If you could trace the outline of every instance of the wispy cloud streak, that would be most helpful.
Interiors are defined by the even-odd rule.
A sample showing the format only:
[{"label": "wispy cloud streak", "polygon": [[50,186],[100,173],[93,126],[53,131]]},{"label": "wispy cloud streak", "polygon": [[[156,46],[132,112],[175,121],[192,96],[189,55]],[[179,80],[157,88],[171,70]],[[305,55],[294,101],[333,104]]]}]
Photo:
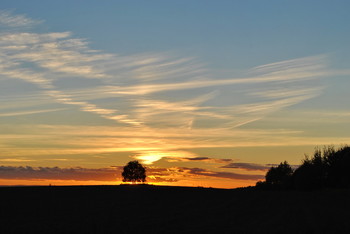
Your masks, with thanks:
[{"label": "wispy cloud streak", "polygon": [[11,11],[7,11],[1,10],[0,13],[0,25],[10,27],[30,27],[37,24],[41,23],[42,21],[30,19],[24,15],[14,15]]},{"label": "wispy cloud streak", "polygon": [[[204,64],[196,58],[178,56],[171,53],[149,53],[129,55],[110,54],[91,49],[87,40],[75,37],[73,32],[37,32],[35,28],[23,30],[23,27],[33,26],[39,22],[20,15],[15,15],[10,12],[0,12],[0,24],[6,28],[0,34],[0,82],[19,81],[36,86],[36,92],[60,105],[56,108],[38,108],[34,110],[28,110],[20,107],[2,112],[0,117],[36,114],[67,109],[66,105],[78,107],[69,109],[72,115],[81,115],[84,131],[61,126],[49,130],[63,139],[47,139],[55,146],[47,149],[28,152],[28,154],[62,154],[130,152],[130,156],[151,164],[164,159],[188,161],[211,161],[186,150],[195,147],[222,147],[256,145],[265,145],[268,137],[270,144],[282,145],[291,142],[300,142],[300,132],[277,129],[273,130],[242,129],[241,127],[262,119],[273,113],[318,96],[325,87],[318,84],[317,79],[334,74],[348,74],[348,72],[329,69],[326,55],[298,58],[259,66],[243,72],[241,76],[224,78],[212,76]],[[94,128],[86,127],[83,119],[88,113],[100,117]],[[67,135],[75,149],[67,147],[63,149],[58,146]],[[39,138],[47,135],[40,130],[48,127],[35,131]],[[8,142],[2,148],[8,150],[15,148]],[[289,140],[279,140],[281,135]],[[234,175],[216,174],[229,177]],[[209,174],[204,171],[195,173]]]},{"label": "wispy cloud streak", "polygon": [[26,111],[18,112],[11,112],[1,113],[0,111],[0,117],[18,116],[21,115],[30,115],[44,113],[50,112],[54,112],[64,110],[67,108],[60,108],[58,109],[53,109],[37,110]]}]

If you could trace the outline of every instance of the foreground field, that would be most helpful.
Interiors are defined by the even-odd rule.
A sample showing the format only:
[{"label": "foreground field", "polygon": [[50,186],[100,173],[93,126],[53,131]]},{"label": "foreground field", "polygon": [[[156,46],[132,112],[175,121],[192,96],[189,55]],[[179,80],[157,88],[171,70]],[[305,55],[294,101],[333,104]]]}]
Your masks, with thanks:
[{"label": "foreground field", "polygon": [[0,211],[0,233],[350,233],[350,190],[328,190],[308,192],[296,191],[257,191],[250,189],[239,189],[231,190],[196,188],[145,186],[91,186],[59,187],[6,187],[0,188],[0,195],[2,203]]}]

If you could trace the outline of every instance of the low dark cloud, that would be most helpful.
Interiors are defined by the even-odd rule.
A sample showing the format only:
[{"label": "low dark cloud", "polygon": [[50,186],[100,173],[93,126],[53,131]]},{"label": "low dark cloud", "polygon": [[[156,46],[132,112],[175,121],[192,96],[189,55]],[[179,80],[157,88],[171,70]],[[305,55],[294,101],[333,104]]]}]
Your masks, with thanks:
[{"label": "low dark cloud", "polygon": [[91,180],[94,181],[113,181],[119,179],[122,171],[122,167],[115,167],[95,169],[77,167],[73,168],[46,167],[39,167],[21,166],[17,167],[11,166],[0,166],[0,179],[9,179],[32,180],[64,180],[87,181]]},{"label": "low dark cloud", "polygon": [[[34,180],[63,180],[86,181],[114,181],[121,180],[121,174],[123,170],[123,166],[112,166],[108,168],[102,168],[96,169],[77,167],[71,168],[49,167],[42,167],[20,166],[17,167],[13,166],[0,166],[0,179]],[[148,177],[147,176],[147,181],[151,182],[177,182],[178,180],[171,177],[175,172],[166,168],[153,168],[151,167],[146,169]]]},{"label": "low dark cloud", "polygon": [[232,159],[222,159],[206,157],[184,157],[182,158],[168,158],[168,161],[173,162],[182,162],[199,161],[203,162],[218,163],[227,163],[232,161]]},{"label": "low dark cloud", "polygon": [[259,180],[264,178],[264,176],[263,175],[249,174],[242,174],[230,172],[221,172],[211,171],[201,168],[180,168],[188,174],[193,175],[200,175],[208,177],[228,178],[229,179],[248,180]]},{"label": "low dark cloud", "polygon": [[222,168],[228,168],[243,169],[249,171],[265,171],[267,170],[272,166],[263,164],[249,163],[231,163],[221,167]]},{"label": "low dark cloud", "polygon": [[[121,180],[121,174],[123,170],[123,166],[116,166],[105,168],[101,168],[97,169],[77,167],[71,168],[49,167],[13,166],[0,166],[0,179],[35,180],[63,180],[86,181],[116,181]],[[147,179],[148,182],[176,182],[186,178],[187,179],[192,176],[197,176],[232,179],[247,180],[258,180],[263,178],[263,175],[249,174],[242,174],[230,172],[222,172],[212,171],[201,168],[175,167],[168,168],[146,167]]]},{"label": "low dark cloud", "polygon": [[183,158],[190,161],[200,161],[207,160],[210,158],[206,157],[197,157],[193,158]]},{"label": "low dark cloud", "polygon": [[[228,168],[241,169],[249,171],[266,171],[270,169],[272,167],[276,167],[280,164],[265,164],[247,163],[230,163],[226,165],[219,168]],[[301,165],[289,165],[294,169],[295,169]]]}]

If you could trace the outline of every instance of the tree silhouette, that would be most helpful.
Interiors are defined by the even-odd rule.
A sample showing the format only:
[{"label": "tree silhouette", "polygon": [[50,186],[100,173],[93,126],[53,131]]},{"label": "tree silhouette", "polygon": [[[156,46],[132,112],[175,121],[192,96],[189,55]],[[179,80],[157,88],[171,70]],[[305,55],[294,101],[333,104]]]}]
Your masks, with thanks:
[{"label": "tree silhouette", "polygon": [[330,147],[324,149],[324,160],[327,164],[327,178],[326,183],[328,187],[345,188],[350,188],[350,175],[349,171],[350,161],[350,147],[346,146],[344,146],[339,149],[335,152],[334,148]]},{"label": "tree silhouette", "polygon": [[271,167],[268,171],[265,176],[265,181],[258,181],[256,184],[256,188],[265,190],[274,189],[288,189],[292,188],[292,180],[293,170],[286,160],[282,163],[281,163],[276,167]]},{"label": "tree silhouette", "polygon": [[295,171],[293,175],[294,187],[297,189],[317,189],[322,188],[325,186],[327,174],[327,165],[325,159],[322,155],[322,151],[319,149],[315,149],[314,156],[310,159],[307,157],[304,159],[302,165],[298,167]]},{"label": "tree silhouette", "polygon": [[289,188],[291,185],[291,179],[293,172],[293,170],[286,160],[282,163],[281,163],[276,167],[271,167],[269,171],[267,173],[265,177],[266,179],[266,183],[273,188]]},{"label": "tree silhouette", "polygon": [[146,169],[136,160],[134,161],[130,161],[124,168],[123,173],[122,171],[123,182],[145,182],[146,180]]},{"label": "tree silhouette", "polygon": [[256,188],[261,189],[287,189],[292,188],[296,189],[309,190],[327,188],[350,188],[350,175],[349,171],[350,161],[350,147],[346,145],[336,149],[332,146],[324,146],[323,150],[316,148],[312,158],[307,157],[303,160],[301,165],[293,172],[293,171],[286,161],[278,166],[270,168],[265,177],[266,181],[258,181],[256,184]]}]

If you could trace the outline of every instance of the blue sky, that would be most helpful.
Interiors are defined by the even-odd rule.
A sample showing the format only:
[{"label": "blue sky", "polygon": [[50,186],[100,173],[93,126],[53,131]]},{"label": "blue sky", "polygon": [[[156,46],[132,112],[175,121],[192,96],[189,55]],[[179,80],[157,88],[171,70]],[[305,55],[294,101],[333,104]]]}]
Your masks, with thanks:
[{"label": "blue sky", "polygon": [[14,9],[19,13],[26,14],[36,19],[42,19],[48,23],[41,28],[47,28],[53,31],[72,31],[76,36],[86,38],[92,43],[93,47],[115,53],[142,53],[140,52],[178,50],[199,56],[212,64],[226,68],[239,67],[248,68],[262,64],[281,60],[318,54],[340,52],[344,50],[349,39],[349,32],[347,28],[349,3],[345,1],[296,1],[218,1],[105,1],[97,3],[93,1],[2,1],[2,8],[7,9]]},{"label": "blue sky", "polygon": [[[0,16],[1,41],[0,98],[0,113],[1,147],[0,164],[16,171],[21,166],[52,168],[58,166],[66,174],[65,168],[84,168],[93,174],[98,170],[107,170],[106,174],[133,159],[144,161],[154,173],[150,179],[156,182],[185,185],[204,185],[216,187],[231,187],[253,184],[263,176],[268,166],[286,160],[294,164],[300,163],[304,153],[312,153],[314,147],[326,144],[345,144],[349,142],[349,59],[349,1],[111,1],[2,1]],[[78,175],[68,181],[82,183]],[[35,176],[23,183],[36,183]]]}]

